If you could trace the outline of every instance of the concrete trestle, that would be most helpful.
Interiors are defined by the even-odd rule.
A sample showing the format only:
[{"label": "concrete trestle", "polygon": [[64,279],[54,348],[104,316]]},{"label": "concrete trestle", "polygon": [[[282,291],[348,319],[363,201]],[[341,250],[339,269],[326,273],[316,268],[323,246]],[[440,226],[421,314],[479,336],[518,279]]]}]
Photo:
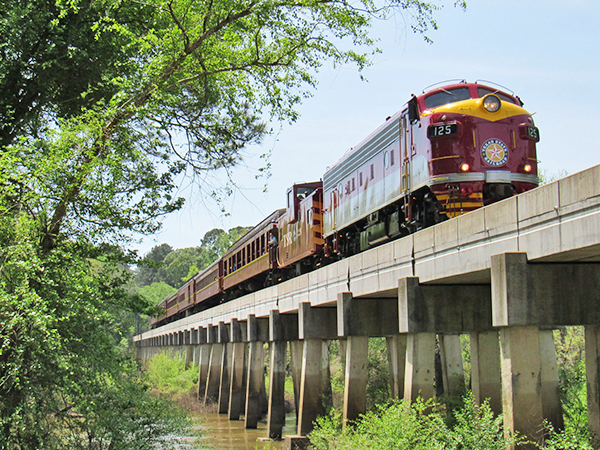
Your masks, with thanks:
[{"label": "concrete trestle", "polygon": [[[386,337],[392,396],[412,401],[418,396],[434,398],[435,353],[438,346],[441,356],[444,392],[457,395],[465,390],[460,334],[469,336],[471,356],[471,386],[476,402],[488,398],[493,411],[503,413],[506,433],[517,431],[535,440],[543,440],[543,421],[548,418],[557,429],[563,426],[552,328],[562,326],[585,325],[589,418],[591,430],[600,436],[600,282],[600,167],[585,172],[431,228],[312,273],[136,337],[142,359],[172,347],[199,366],[199,399],[218,401],[219,413],[228,413],[231,420],[245,419],[246,427],[255,427],[264,410],[266,372],[269,378],[267,426],[269,437],[280,439],[284,420],[284,391],[286,371],[292,374],[298,435],[289,439],[301,439],[313,429],[314,421],[330,401],[328,341],[340,339],[345,357],[344,423],[350,423],[366,410],[368,337]],[[265,364],[265,344],[269,345],[269,368]]]}]

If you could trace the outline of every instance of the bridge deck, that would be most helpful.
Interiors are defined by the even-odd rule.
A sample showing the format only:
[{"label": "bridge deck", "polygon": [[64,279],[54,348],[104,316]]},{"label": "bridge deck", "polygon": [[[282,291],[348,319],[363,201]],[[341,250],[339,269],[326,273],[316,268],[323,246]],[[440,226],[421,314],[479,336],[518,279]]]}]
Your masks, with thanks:
[{"label": "bridge deck", "polygon": [[137,336],[136,341],[172,333],[238,319],[245,320],[251,313],[258,317],[268,317],[270,310],[277,309],[282,313],[297,311],[299,303],[308,302],[313,306],[334,305],[340,292],[351,291],[355,298],[397,298],[398,279],[416,275],[423,284],[490,284],[491,255],[509,252],[526,252],[529,260],[539,262],[600,261],[600,165],[522,194],[453,219],[330,265],[283,283],[237,299]]}]

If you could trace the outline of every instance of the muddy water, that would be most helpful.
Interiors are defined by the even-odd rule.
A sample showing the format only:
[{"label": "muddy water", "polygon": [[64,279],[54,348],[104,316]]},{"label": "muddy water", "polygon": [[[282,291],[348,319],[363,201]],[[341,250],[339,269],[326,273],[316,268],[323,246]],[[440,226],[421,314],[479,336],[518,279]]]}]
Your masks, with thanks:
[{"label": "muddy water", "polygon": [[[206,448],[218,450],[247,450],[260,449],[279,450],[285,448],[284,442],[266,442],[261,440],[267,438],[267,427],[265,422],[258,422],[258,429],[245,429],[243,420],[237,421],[229,421],[226,414],[220,414],[213,413],[209,414],[203,414],[200,418],[202,425],[201,429],[203,437],[201,440],[202,445]],[[296,430],[296,423],[295,414],[288,414],[286,417],[286,424],[283,430],[283,436],[288,435],[295,434]]]}]

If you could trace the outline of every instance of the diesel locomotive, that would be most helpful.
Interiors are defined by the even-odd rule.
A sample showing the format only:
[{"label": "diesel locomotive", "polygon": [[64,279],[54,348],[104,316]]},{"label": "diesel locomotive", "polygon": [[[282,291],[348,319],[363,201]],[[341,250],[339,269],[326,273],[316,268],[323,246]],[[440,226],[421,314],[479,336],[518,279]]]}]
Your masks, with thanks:
[{"label": "diesel locomotive", "polygon": [[520,98],[506,89],[487,82],[468,83],[463,80],[429,87],[420,95],[413,95],[402,110],[395,114],[324,173],[322,181],[294,184],[287,192],[287,208],[275,211],[231,247],[220,259],[188,281],[177,293],[160,302],[164,313],[152,321],[154,327],[315,269],[322,265],[363,251],[383,243],[536,187],[538,183],[536,144],[539,140],[539,132],[530,113],[524,109]]}]

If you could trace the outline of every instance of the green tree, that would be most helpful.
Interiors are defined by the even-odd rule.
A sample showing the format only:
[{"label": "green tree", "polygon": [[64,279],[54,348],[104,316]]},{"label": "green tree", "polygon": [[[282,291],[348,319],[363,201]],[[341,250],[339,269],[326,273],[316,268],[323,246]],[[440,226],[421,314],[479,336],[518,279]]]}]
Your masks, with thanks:
[{"label": "green tree", "polygon": [[206,267],[225,253],[227,249],[233,245],[236,241],[252,229],[252,227],[246,227],[238,226],[226,232],[220,229],[214,229],[207,232],[201,240],[201,246],[205,259],[205,263],[202,268]]},{"label": "green tree", "polygon": [[0,449],[149,448],[173,425],[162,402],[152,397],[137,373],[137,368],[123,349],[128,337],[126,333],[129,313],[147,313],[147,306],[140,298],[129,295],[125,286],[130,273],[123,267],[127,259],[119,249],[111,246],[92,246],[81,241],[63,241],[48,252],[41,251],[39,229],[33,219],[24,213],[6,208],[6,202],[0,201],[0,253],[2,262],[0,281]]},{"label": "green tree", "polygon": [[[44,68],[57,77],[52,83],[66,90],[73,80],[70,72],[61,74],[51,61],[94,51],[97,41],[117,51],[114,59],[97,65],[98,73],[90,74],[81,92],[70,91],[78,100],[65,112],[52,91],[44,97],[41,92],[47,89],[45,81],[28,87],[32,97],[49,99],[25,103],[26,113],[9,112],[2,122],[19,155],[43,154],[57,167],[46,186],[43,246],[48,251],[61,233],[72,231],[93,233],[122,230],[150,233],[156,230],[158,217],[180,207],[183,200],[173,197],[173,176],[185,169],[183,163],[197,172],[232,167],[242,159],[245,145],[259,141],[266,130],[262,119],[293,120],[298,116],[294,108],[316,83],[315,72],[326,60],[335,64],[352,63],[362,68],[368,64],[368,55],[359,49],[374,45],[367,32],[374,18],[384,18],[397,10],[408,10],[414,19],[414,29],[423,32],[436,23],[431,19],[435,5],[417,0],[360,1],[355,6],[343,1],[319,0],[285,0],[277,3],[269,0],[221,0],[206,3],[190,0],[160,0],[151,4],[118,0],[102,0],[91,5],[81,0],[51,4],[12,3],[3,24],[4,36],[21,36],[23,10],[39,8],[40,22],[22,36],[27,46],[12,38],[4,47],[8,74],[15,72],[15,77],[3,77],[4,92],[24,92],[23,82],[29,77],[41,77]],[[84,37],[80,47],[70,47],[66,29]],[[20,68],[34,50],[42,53],[33,67]],[[51,29],[46,40],[36,38],[45,21]],[[90,63],[83,57],[72,60],[77,67]],[[53,57],[50,50],[56,47],[60,57]],[[351,42],[353,46],[339,45],[342,40]]]},{"label": "green tree", "polygon": [[150,284],[139,289],[139,294],[149,301],[149,303],[153,305],[157,305],[162,300],[176,292],[176,289],[163,281]]},{"label": "green tree", "polygon": [[158,282],[165,280],[160,279],[160,271],[163,266],[163,263],[166,256],[174,250],[169,244],[164,243],[153,247],[140,261],[137,266],[136,273],[136,281],[139,286],[146,286]]},{"label": "green tree", "polygon": [[198,263],[201,259],[202,252],[199,247],[188,247],[190,248],[177,249],[170,253],[164,260],[164,281],[168,284],[178,289],[184,282],[189,273],[190,267],[194,266],[198,267]]},{"label": "green tree", "polygon": [[[177,197],[176,177],[189,169],[201,174],[208,170],[229,169],[242,159],[245,145],[258,142],[266,131],[264,120],[295,120],[295,107],[316,83],[315,73],[325,61],[366,67],[373,42],[368,33],[372,21],[406,9],[412,17],[416,31],[424,32],[433,25],[433,4],[417,0],[347,1],[321,0],[213,0],[158,0],[151,3],[120,0],[68,1],[7,0],[3,2],[0,82],[0,447],[9,449],[98,448],[151,448],[163,428],[162,408],[149,399],[124,350],[130,314],[148,312],[149,303],[125,289],[130,276],[125,266],[136,261],[125,248],[134,233],[151,234],[159,228],[161,217],[181,207],[183,199]],[[221,195],[209,186],[202,186],[208,195]]]}]

